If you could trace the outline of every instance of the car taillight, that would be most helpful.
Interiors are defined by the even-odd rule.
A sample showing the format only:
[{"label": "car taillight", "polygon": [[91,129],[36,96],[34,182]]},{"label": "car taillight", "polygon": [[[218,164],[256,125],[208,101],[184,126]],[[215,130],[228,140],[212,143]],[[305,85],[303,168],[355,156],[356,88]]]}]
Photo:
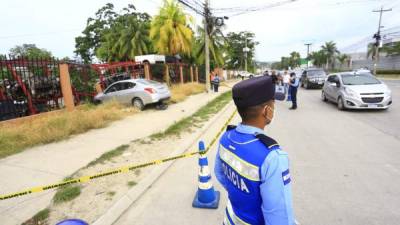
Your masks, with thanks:
[{"label": "car taillight", "polygon": [[155,89],[151,88],[145,88],[144,90],[149,93],[152,94],[156,93]]}]

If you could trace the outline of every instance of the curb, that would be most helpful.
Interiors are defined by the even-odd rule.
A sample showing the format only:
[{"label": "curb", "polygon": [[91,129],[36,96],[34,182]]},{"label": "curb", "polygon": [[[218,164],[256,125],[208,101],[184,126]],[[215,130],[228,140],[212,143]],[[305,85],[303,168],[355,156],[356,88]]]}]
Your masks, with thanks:
[{"label": "curb", "polygon": [[[124,195],[113,205],[100,217],[92,225],[111,225],[119,219],[129,208],[132,205],[158,180],[158,178],[162,176],[176,160],[159,165],[148,174],[148,176],[141,180],[139,184],[132,188]],[[210,127],[210,126],[229,110],[233,105],[231,101],[219,112],[210,120],[209,120],[196,136],[185,143],[183,148],[180,148],[172,153],[170,156],[173,156],[178,154],[182,154],[190,149],[198,140]]]}]

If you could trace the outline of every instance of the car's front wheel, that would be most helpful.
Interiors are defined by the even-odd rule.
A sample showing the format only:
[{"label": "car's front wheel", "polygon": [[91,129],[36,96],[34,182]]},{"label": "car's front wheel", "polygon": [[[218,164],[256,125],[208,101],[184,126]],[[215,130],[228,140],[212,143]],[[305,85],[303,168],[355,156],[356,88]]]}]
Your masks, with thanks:
[{"label": "car's front wheel", "polygon": [[327,102],[327,99],[325,94],[324,91],[322,91],[321,96],[322,101]]},{"label": "car's front wheel", "polygon": [[343,99],[340,95],[337,101],[337,106],[339,110],[345,110],[346,109],[344,103]]},{"label": "car's front wheel", "polygon": [[307,80],[304,85],[305,90],[306,89],[309,89],[309,87],[310,89],[309,84]]},{"label": "car's front wheel", "polygon": [[139,98],[134,98],[132,101],[132,105],[136,108],[141,111],[144,109],[144,105],[143,101]]}]

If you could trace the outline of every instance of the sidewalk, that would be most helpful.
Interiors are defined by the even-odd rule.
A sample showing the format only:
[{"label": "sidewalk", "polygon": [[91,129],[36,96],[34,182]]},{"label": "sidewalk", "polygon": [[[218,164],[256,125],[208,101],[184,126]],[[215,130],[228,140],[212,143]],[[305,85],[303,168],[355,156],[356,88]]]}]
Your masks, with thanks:
[{"label": "sidewalk", "polygon": [[[162,131],[175,122],[190,115],[196,111],[201,107],[222,93],[229,90],[227,87],[221,87],[221,92],[209,94],[204,93],[199,95],[191,96],[183,102],[171,106],[165,111],[148,110],[113,123],[109,126],[105,128],[90,131],[61,142],[35,147],[16,155],[0,160],[0,194],[6,194],[23,190],[32,187],[57,182],[67,177],[104,153],[121,145],[150,135],[157,132]],[[55,192],[54,190],[47,192],[43,192],[22,197],[6,200],[0,202],[0,221],[4,224],[10,225],[15,224],[20,224],[31,217],[40,210],[48,206]]]}]

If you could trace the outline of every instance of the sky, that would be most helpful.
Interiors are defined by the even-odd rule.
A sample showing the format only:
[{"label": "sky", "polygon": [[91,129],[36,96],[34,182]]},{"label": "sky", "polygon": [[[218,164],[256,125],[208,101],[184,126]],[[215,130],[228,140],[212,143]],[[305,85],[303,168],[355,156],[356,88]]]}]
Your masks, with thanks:
[{"label": "sky", "polygon": [[[400,0],[298,0],[275,7],[267,7],[286,0],[210,0],[210,5],[216,16],[230,16],[223,31],[225,34],[229,32],[249,31],[255,33],[255,39],[260,43],[256,48],[256,60],[261,61],[276,61],[294,51],[300,52],[303,57],[307,54],[305,43],[312,43],[311,50],[318,50],[325,41],[333,41],[337,43],[338,48],[344,52],[366,52],[365,42],[375,33],[378,27],[379,13],[372,13],[382,6],[393,10],[383,14],[382,24],[385,29],[400,30]],[[80,35],[85,26],[88,17],[93,17],[95,12],[101,7],[110,2],[114,4],[117,11],[129,4],[134,4],[138,11],[156,15],[164,0],[70,0],[66,1],[54,0],[0,0],[0,28],[0,54],[6,54],[12,47],[26,43],[35,44],[52,52],[57,57],[74,57],[75,37]],[[221,8],[238,8],[263,7],[263,10],[235,16],[233,10],[217,10]],[[189,9],[184,8],[186,12],[193,15],[197,25],[201,25],[201,18]],[[205,0],[188,0],[201,2]]]}]

